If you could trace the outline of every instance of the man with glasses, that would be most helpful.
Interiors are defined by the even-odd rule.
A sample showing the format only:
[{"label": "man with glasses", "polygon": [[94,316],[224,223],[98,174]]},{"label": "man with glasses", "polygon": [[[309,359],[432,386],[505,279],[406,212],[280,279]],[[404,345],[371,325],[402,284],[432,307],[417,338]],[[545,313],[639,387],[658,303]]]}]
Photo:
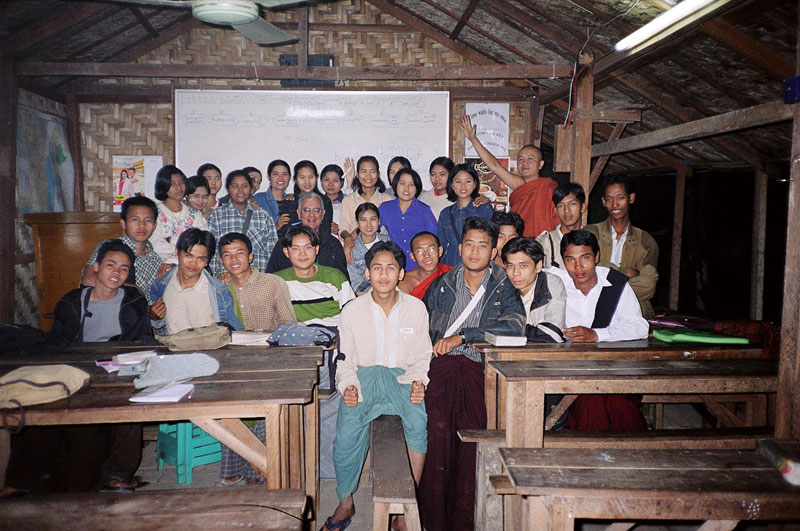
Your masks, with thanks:
[{"label": "man with glasses", "polygon": [[[309,192],[301,195],[298,201],[298,212],[299,222],[297,226],[302,225],[311,228],[319,237],[319,251],[317,257],[317,264],[335,268],[341,271],[349,281],[349,277],[347,269],[347,262],[340,242],[334,236],[319,229],[325,213],[322,199],[320,195],[314,192]],[[266,268],[266,273],[274,273],[292,267],[291,261],[283,252],[279,241],[273,250]]]},{"label": "man with glasses", "polygon": [[428,288],[435,279],[452,269],[450,265],[440,263],[440,259],[443,253],[443,249],[437,236],[427,231],[423,231],[415,235],[411,241],[411,258],[418,264],[418,268],[408,272],[400,282],[398,287],[402,291],[420,299],[421,300]]}]

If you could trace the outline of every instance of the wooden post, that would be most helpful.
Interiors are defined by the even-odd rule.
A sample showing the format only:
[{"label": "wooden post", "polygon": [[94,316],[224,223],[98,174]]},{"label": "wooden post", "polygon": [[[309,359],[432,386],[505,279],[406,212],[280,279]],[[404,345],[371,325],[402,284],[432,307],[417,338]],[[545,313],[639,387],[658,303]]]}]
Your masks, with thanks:
[{"label": "wooden post", "polygon": [[[775,431],[775,438],[800,439],[800,349],[800,270],[800,231],[792,229],[800,224],[800,105],[794,104],[793,109],[792,146],[790,163],[789,202],[788,208],[785,265],[780,351],[779,375],[776,410]],[[798,21],[796,68],[800,73],[800,9],[798,9]]]},{"label": "wooden post", "polygon": [[767,190],[768,174],[762,169],[757,169],[755,173],[754,194],[754,202],[752,240],[751,267],[750,314],[750,320],[762,320],[763,314],[765,251],[767,208]]},{"label": "wooden post", "polygon": [[681,248],[684,210],[686,177],[691,174],[691,169],[686,166],[682,166],[677,169],[676,181],[674,211],[673,221],[672,246],[670,272],[670,290],[669,305],[670,309],[677,311],[679,307],[679,289],[681,257]]},{"label": "wooden post", "polygon": [[298,9],[298,77],[303,78],[308,77],[308,23],[309,9],[307,5]]},{"label": "wooden post", "polygon": [[539,148],[541,147],[542,128],[543,124],[544,105],[540,105],[538,93],[538,88],[532,87],[528,108],[528,120],[525,127],[525,143],[534,145]]},{"label": "wooden post", "polygon": [[14,319],[15,295],[14,296],[15,273],[16,195],[16,162],[17,114],[17,84],[14,69],[17,64],[8,57],[0,55],[0,191],[0,263],[0,321],[12,323]]},{"label": "wooden post", "polygon": [[81,212],[85,210],[84,199],[84,180],[82,162],[82,151],[80,131],[80,123],[79,106],[74,95],[66,95],[66,112],[67,130],[69,142],[69,148],[73,163],[75,179],[74,188],[74,203],[73,210]]},{"label": "wooden post", "polygon": [[[591,118],[576,118],[573,123],[573,135],[571,181],[580,184],[588,194],[590,189],[592,134],[593,122]],[[594,76],[592,72],[592,58],[584,53],[579,59],[580,64],[586,67],[586,70],[577,81],[577,95],[573,106],[576,111],[584,109],[589,110],[593,107]],[[583,213],[582,225],[587,223],[587,214]]]}]

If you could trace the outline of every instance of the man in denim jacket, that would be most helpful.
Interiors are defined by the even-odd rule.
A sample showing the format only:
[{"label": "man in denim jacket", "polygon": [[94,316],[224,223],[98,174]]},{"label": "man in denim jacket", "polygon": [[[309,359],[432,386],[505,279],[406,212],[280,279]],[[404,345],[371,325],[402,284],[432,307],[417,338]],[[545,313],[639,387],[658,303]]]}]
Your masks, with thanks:
[{"label": "man in denim jacket", "polygon": [[[485,429],[487,420],[484,396],[484,372],[482,355],[470,346],[469,342],[482,341],[486,331],[499,335],[523,336],[526,316],[519,294],[502,268],[492,261],[495,255],[498,235],[498,226],[486,218],[470,217],[465,220],[460,247],[461,263],[434,281],[423,298],[430,316],[430,334],[435,357],[430,364],[429,375],[430,381],[426,394],[428,417],[428,451],[419,490],[423,526],[429,531],[474,529],[475,444],[461,443],[457,435],[457,429]],[[470,303],[474,297],[477,303],[470,311]]]},{"label": "man in denim jacket", "polygon": [[159,335],[170,335],[186,329],[207,326],[220,322],[225,322],[238,331],[243,327],[234,310],[234,302],[227,285],[214,278],[206,269],[215,252],[217,239],[210,232],[191,227],[180,235],[176,245],[178,267],[171,270],[163,277],[155,281],[151,288],[151,300],[155,301],[150,310],[151,323]]}]

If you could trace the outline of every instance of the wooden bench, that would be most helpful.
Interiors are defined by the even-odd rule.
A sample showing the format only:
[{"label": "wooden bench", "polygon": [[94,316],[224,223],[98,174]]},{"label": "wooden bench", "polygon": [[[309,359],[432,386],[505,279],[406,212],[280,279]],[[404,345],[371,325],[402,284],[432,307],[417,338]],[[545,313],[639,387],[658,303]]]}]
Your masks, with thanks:
[{"label": "wooden bench", "polygon": [[383,415],[371,422],[371,439],[373,482],[373,500],[374,508],[373,531],[388,531],[390,514],[405,514],[407,528],[411,531],[422,531],[416,497],[416,486],[411,472],[401,418],[393,415]]},{"label": "wooden bench", "polygon": [[[615,360],[611,361],[495,361],[488,364],[507,384],[506,414],[507,422],[505,447],[543,447],[545,430],[544,399],[546,394],[565,394],[564,401],[568,401],[578,394],[658,394],[669,395],[682,394],[707,396],[709,400],[718,400],[716,395],[775,392],[777,388],[777,365],[770,360],[690,361]],[[565,404],[560,404],[547,420],[557,419]]]},{"label": "wooden bench", "polygon": [[184,490],[140,491],[133,493],[78,493],[25,496],[18,498],[0,500],[0,529],[29,530],[92,529],[123,529],[127,531],[162,529],[166,530],[250,528],[268,530],[301,530],[307,495],[301,490],[268,491],[263,488],[217,488]]},{"label": "wooden bench", "polygon": [[[500,453],[514,492],[524,497],[524,514],[516,520],[524,530],[572,531],[575,519],[586,518],[626,522],[616,524],[608,529],[629,529],[636,520],[703,520],[707,522],[701,529],[732,530],[740,520],[800,520],[800,488],[789,485],[766,459],[753,450],[710,451],[696,450],[636,450],[514,449],[502,448]],[[498,489],[507,490],[510,486],[495,478]]]},{"label": "wooden bench", "polygon": [[[565,430],[545,433],[544,448],[618,449],[754,449],[761,439],[771,437],[774,431],[768,427],[733,429],[685,429],[651,430],[640,432],[578,432]],[[505,444],[505,430],[459,430],[458,435],[463,442],[477,443],[476,471],[475,528],[487,531],[503,531],[504,494],[513,493],[507,489],[510,483],[504,472],[499,450]]]}]

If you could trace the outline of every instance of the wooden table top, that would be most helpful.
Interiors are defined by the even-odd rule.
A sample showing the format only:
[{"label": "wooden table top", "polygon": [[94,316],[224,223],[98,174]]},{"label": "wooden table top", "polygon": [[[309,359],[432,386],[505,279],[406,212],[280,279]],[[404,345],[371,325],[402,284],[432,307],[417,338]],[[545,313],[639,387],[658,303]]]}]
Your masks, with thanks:
[{"label": "wooden table top", "polygon": [[301,404],[309,402],[313,396],[313,388],[317,381],[317,368],[322,359],[320,347],[230,347],[204,352],[220,363],[219,371],[211,376],[191,379],[195,387],[190,396],[176,403],[157,404],[133,403],[128,399],[140,391],[133,386],[133,377],[121,377],[96,366],[94,362],[120,352],[149,349],[143,346],[98,344],[93,345],[83,344],[54,352],[7,357],[0,360],[0,375],[22,365],[49,364],[67,364],[82,369],[90,375],[90,384],[71,397],[52,403],[25,407],[25,423],[39,425],[108,422],[138,422],[180,420],[192,418],[231,418],[263,417],[266,404]]},{"label": "wooden table top", "polygon": [[529,495],[578,496],[662,496],[666,499],[673,493],[691,493],[691,497],[727,493],[789,493],[800,501],[800,487],[791,486],[766,460],[753,450],[629,450],[613,449],[593,450],[571,449],[542,449],[500,448],[500,454],[517,494]]},{"label": "wooden table top", "polygon": [[666,343],[651,337],[643,340],[586,343],[567,342],[563,343],[530,343],[521,347],[497,347],[485,342],[479,342],[471,344],[475,349],[490,358],[501,355],[541,355],[543,359],[612,359],[616,358],[629,359],[636,357],[642,359],[655,359],[668,358],[672,359],[761,358],[765,355],[760,345],[680,343]]}]

